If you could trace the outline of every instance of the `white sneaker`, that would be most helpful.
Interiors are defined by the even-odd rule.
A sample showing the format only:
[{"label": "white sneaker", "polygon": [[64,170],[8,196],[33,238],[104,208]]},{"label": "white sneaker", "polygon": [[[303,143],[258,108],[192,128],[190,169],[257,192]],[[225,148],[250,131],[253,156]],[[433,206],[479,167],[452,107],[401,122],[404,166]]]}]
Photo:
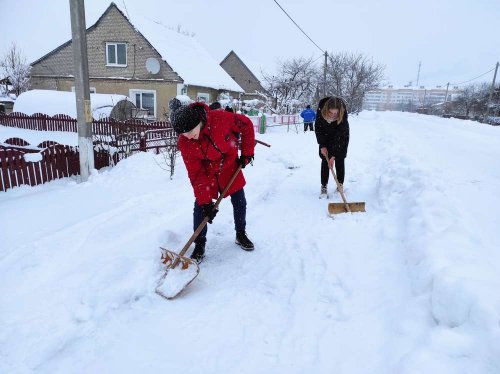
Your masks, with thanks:
[{"label": "white sneaker", "polygon": [[320,195],[319,197],[320,199],[327,198],[328,200],[329,196],[327,191],[327,187],[322,185]]},{"label": "white sneaker", "polygon": [[344,192],[343,184],[339,183],[339,185],[338,185],[336,190],[338,191],[336,192]]}]

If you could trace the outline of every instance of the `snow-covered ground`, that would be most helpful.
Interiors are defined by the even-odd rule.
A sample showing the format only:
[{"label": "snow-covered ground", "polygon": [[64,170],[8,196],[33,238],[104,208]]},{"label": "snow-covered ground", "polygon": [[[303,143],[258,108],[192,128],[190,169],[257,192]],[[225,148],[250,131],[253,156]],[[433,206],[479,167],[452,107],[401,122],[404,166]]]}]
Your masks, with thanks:
[{"label": "snow-covered ground", "polygon": [[[473,122],[404,113],[366,112],[350,117],[351,141],[346,166],[346,191],[349,201],[366,201],[366,213],[327,216],[327,201],[318,199],[320,163],[314,134],[275,129],[258,138],[273,145],[269,148],[257,146],[254,166],[246,168],[248,209],[247,230],[257,249],[247,254],[234,244],[231,202],[223,200],[220,212],[209,229],[207,255],[197,279],[176,300],[166,301],[153,292],[161,273],[159,245],[179,251],[191,235],[193,195],[182,160],[178,162],[173,181],[161,166],[162,158],[143,153],[120,162],[115,168],[93,173],[89,182],[78,185],[74,179],[57,180],[41,186],[16,188],[0,194],[0,373],[352,373],[500,373],[500,213],[500,128]],[[340,196],[334,193],[330,201],[340,202]]]}]

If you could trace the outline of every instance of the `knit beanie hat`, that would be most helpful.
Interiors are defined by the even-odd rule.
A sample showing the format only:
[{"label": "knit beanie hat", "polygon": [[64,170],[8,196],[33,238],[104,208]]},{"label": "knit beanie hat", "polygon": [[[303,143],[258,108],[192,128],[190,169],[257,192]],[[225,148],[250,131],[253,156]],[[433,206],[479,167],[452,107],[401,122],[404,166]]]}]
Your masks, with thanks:
[{"label": "knit beanie hat", "polygon": [[199,106],[193,106],[183,106],[179,108],[173,113],[172,124],[173,129],[179,134],[185,133],[190,131],[196,127],[201,121],[206,121],[206,113],[204,108]]}]

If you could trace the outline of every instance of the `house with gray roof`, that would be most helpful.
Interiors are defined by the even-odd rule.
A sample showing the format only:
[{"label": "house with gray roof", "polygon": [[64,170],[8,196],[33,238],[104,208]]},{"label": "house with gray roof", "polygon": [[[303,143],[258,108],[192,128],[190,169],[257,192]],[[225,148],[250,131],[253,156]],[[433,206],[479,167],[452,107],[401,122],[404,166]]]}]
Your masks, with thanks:
[{"label": "house with gray roof", "polygon": [[232,49],[227,56],[222,61],[220,65],[245,92],[244,99],[250,99],[259,98],[256,92],[266,93],[266,90],[262,86],[259,80],[251,70],[235,52]]},{"label": "house with gray roof", "polygon": [[[134,103],[150,119],[168,119],[168,101],[178,95],[188,95],[192,100],[208,102],[215,100],[220,93],[228,93],[234,97],[239,97],[245,92],[192,36],[184,35],[157,22],[138,18],[135,27],[115,3],[111,3],[95,24],[86,29],[90,85],[91,93],[101,93],[127,95]],[[31,88],[36,89],[47,89],[63,91],[74,91],[74,75],[72,41],[70,40],[31,64]]]}]

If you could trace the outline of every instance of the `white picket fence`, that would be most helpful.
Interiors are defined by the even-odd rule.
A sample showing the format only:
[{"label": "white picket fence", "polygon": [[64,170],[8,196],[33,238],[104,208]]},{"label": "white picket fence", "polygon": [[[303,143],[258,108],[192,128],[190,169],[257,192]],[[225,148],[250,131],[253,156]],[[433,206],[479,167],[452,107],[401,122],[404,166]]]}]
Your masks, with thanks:
[{"label": "white picket fence", "polygon": [[[266,114],[266,129],[269,128],[281,126],[287,126],[290,128],[293,124],[293,130],[296,131],[299,124],[303,124],[303,120],[299,114],[289,115],[270,115]],[[261,116],[248,116],[253,123],[255,132],[259,134],[261,127],[261,123],[262,119]]]}]

